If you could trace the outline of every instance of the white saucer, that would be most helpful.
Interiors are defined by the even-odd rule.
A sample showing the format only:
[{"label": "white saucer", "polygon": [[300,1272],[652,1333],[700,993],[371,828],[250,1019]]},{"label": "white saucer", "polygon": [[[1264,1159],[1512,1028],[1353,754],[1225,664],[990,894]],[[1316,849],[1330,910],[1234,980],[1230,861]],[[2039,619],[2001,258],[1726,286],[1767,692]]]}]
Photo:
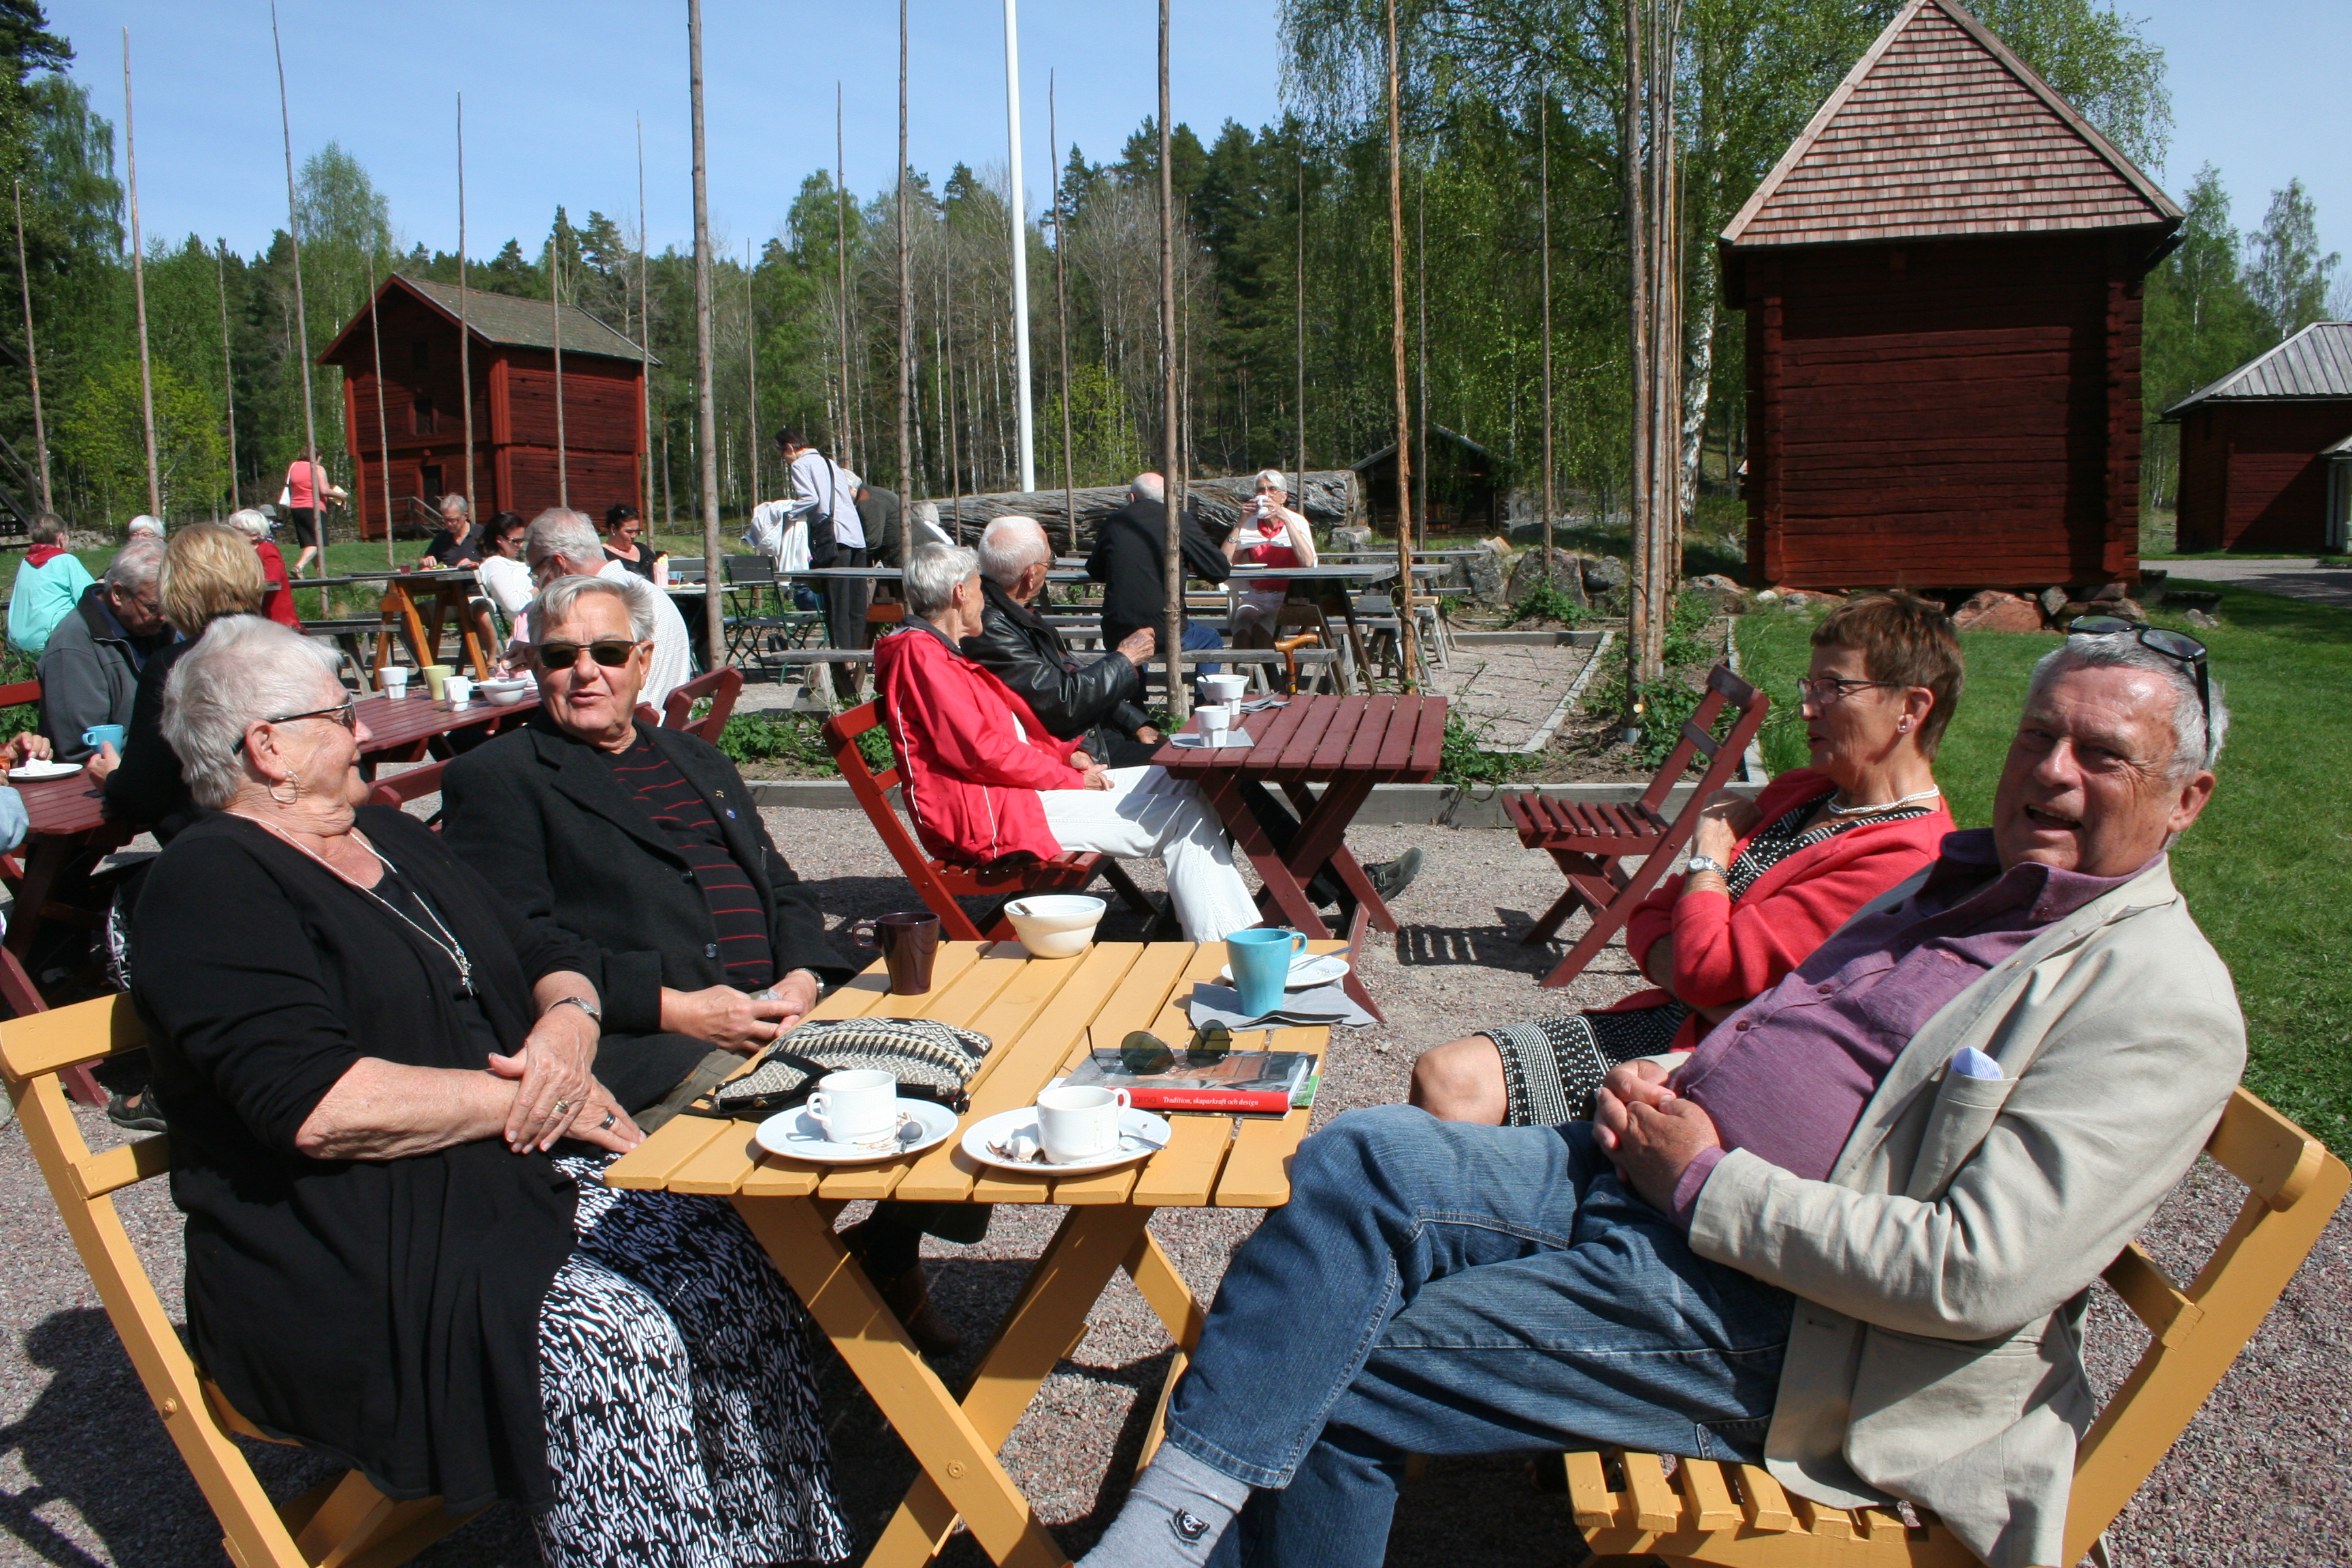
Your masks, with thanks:
[{"label": "white saucer", "polygon": [[[895,1101],[900,1112],[920,1130],[891,1148],[877,1148],[827,1141],[816,1118],[803,1108],[793,1108],[765,1120],[757,1128],[756,1142],[767,1152],[793,1159],[828,1164],[871,1163],[898,1159],[933,1148],[953,1134],[958,1120],[952,1110],[931,1101],[901,1097]],[[913,1131],[903,1121],[902,1131]]]},{"label": "white saucer", "polygon": [[[1313,988],[1337,983],[1349,973],[1350,966],[1347,959],[1339,953],[1301,954],[1292,960],[1285,987],[1290,990]],[[1230,987],[1234,983],[1229,964],[1219,971],[1217,980]]]},{"label": "white saucer", "polygon": [[80,765],[54,760],[31,759],[16,765],[8,771],[8,778],[38,782],[66,777],[83,772]]},{"label": "white saucer", "polygon": [[966,1154],[982,1165],[1022,1173],[1062,1174],[1092,1173],[1110,1169],[1145,1159],[1166,1145],[1172,1130],[1165,1117],[1130,1108],[1120,1114],[1118,1145],[1100,1154],[1066,1163],[1013,1161],[992,1152],[990,1144],[1001,1144],[1015,1134],[1025,1132],[1036,1137],[1036,1106],[1031,1105],[988,1117],[965,1131],[961,1145]]}]

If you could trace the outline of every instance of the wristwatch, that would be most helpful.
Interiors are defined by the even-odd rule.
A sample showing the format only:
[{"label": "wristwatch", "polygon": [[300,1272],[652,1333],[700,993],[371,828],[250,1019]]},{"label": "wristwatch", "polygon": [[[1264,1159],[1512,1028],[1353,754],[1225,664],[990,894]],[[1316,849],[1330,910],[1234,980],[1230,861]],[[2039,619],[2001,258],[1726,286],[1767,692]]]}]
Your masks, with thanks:
[{"label": "wristwatch", "polygon": [[596,1005],[583,997],[576,995],[566,995],[559,998],[547,1008],[542,1016],[552,1011],[554,1007],[568,1005],[578,1008],[597,1023],[601,1031],[603,1017],[601,1010]]},{"label": "wristwatch", "polygon": [[1726,868],[1711,857],[1702,854],[1694,854],[1684,863],[1683,869],[1685,875],[1706,872],[1711,872],[1720,876],[1726,875]]}]

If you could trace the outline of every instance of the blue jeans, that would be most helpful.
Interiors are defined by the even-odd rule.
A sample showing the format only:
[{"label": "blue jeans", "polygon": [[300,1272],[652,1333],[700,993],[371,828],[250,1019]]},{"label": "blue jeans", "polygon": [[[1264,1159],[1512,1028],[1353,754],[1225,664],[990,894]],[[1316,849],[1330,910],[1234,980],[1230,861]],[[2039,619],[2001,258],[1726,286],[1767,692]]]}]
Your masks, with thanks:
[{"label": "blue jeans", "polygon": [[[1222,636],[1212,626],[1187,619],[1184,623],[1181,637],[1181,647],[1187,652],[1223,647]],[[1205,663],[1192,667],[1196,674],[1207,676],[1220,674],[1223,665]]]},{"label": "blue jeans", "polygon": [[1777,1389],[1794,1300],[1783,1291],[1691,1253],[1682,1231],[1624,1188],[1583,1121],[1555,1128],[1493,1128],[1440,1121],[1415,1108],[1390,1107],[1347,1113],[1306,1142],[1293,1163],[1292,1195],[1234,1255],[1168,1417],[1167,1441],[1215,1469],[1259,1488],[1213,1562],[1376,1567],[1382,1560],[1404,1457],[1619,1446],[1715,1458],[1758,1461]]}]

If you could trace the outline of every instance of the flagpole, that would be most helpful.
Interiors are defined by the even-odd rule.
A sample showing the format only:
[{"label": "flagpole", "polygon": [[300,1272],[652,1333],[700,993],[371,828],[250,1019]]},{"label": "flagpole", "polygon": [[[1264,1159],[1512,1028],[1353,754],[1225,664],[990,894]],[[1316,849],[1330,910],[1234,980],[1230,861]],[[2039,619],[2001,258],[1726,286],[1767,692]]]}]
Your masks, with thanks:
[{"label": "flagpole", "polygon": [[139,350],[149,512],[160,520],[163,516],[153,405],[152,376],[149,342],[136,172],[129,33],[127,26],[121,29],[125,103],[124,136],[131,243],[132,274]]}]

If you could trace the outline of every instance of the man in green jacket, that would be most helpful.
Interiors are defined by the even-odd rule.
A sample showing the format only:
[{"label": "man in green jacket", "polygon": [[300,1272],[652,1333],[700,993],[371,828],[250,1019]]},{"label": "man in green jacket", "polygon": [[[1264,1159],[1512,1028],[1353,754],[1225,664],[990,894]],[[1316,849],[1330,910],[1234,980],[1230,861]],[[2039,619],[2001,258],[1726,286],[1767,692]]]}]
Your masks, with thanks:
[{"label": "man in green jacket", "polygon": [[57,513],[41,512],[31,521],[28,531],[31,542],[16,574],[9,602],[7,633],[10,645],[37,658],[46,648],[51,632],[72,611],[95,579],[69,551],[67,524]]}]

